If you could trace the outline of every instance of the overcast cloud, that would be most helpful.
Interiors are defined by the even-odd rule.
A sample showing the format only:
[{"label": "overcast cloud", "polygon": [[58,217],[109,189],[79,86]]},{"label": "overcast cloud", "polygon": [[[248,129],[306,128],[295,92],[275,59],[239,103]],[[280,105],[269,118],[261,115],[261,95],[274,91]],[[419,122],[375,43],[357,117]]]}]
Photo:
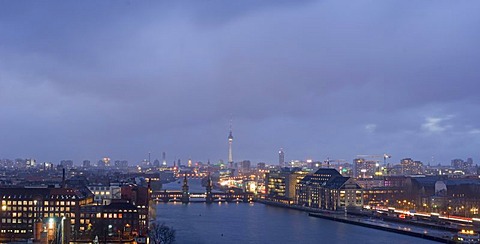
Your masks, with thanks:
[{"label": "overcast cloud", "polygon": [[137,162],[145,158],[149,151],[158,159],[165,150],[169,163],[178,158],[199,161],[226,159],[229,121],[233,117],[234,159],[277,163],[278,148],[284,148],[287,160],[312,158],[318,160],[329,158],[352,160],[357,154],[391,154],[394,163],[405,157],[447,165],[451,159],[472,157],[480,161],[480,116],[478,91],[480,87],[480,1],[472,1],[213,1],[0,1],[0,158],[33,157],[40,161],[98,159],[105,156]]}]

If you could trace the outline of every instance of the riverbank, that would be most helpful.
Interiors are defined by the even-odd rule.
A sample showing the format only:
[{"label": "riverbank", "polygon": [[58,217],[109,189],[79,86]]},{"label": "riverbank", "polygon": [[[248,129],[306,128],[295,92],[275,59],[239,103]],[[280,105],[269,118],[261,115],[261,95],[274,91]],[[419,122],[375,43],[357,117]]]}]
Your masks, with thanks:
[{"label": "riverbank", "polygon": [[336,216],[331,216],[323,214],[317,213],[308,213],[309,216],[331,220],[349,224],[352,224],[364,227],[376,229],[411,236],[425,239],[445,243],[456,243],[448,238],[438,236],[430,235],[424,232],[414,232],[409,228],[405,226],[403,230],[401,227],[397,228],[393,228],[388,226],[383,226],[378,223],[372,222],[371,223],[362,221],[358,219],[346,217]]},{"label": "riverbank", "polygon": [[256,199],[255,202],[277,207],[299,210],[300,211],[307,212],[309,216],[319,218],[365,227],[401,234],[433,241],[445,243],[455,243],[450,239],[453,233],[442,230],[427,228],[424,226],[411,226],[406,223],[394,223],[394,224],[386,222],[380,219],[374,219],[370,217],[347,214],[344,212],[331,211],[299,206],[291,205],[260,199]]}]

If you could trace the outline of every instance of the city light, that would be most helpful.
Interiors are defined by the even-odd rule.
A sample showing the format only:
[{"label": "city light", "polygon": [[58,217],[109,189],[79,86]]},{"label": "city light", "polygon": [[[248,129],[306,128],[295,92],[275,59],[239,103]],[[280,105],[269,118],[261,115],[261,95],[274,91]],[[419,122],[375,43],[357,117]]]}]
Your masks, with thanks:
[{"label": "city light", "polygon": [[49,218],[48,223],[48,229],[54,229],[55,222],[54,218]]}]

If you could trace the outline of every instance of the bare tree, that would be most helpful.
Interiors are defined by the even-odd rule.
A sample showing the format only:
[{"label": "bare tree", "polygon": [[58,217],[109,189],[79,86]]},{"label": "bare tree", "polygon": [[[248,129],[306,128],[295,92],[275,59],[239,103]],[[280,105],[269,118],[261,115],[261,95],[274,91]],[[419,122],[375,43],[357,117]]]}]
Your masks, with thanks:
[{"label": "bare tree", "polygon": [[176,236],[176,232],[173,228],[166,226],[163,222],[162,224],[154,223],[153,223],[150,228],[149,236],[150,238],[151,243],[156,244],[171,244],[175,242]]}]

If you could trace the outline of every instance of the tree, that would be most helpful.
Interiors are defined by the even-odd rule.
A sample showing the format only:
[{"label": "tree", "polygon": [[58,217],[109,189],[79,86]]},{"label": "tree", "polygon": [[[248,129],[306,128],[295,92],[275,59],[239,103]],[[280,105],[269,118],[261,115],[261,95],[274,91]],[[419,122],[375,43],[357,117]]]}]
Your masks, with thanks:
[{"label": "tree", "polygon": [[173,228],[166,226],[163,222],[162,224],[154,223],[153,223],[150,228],[149,236],[150,238],[151,243],[156,244],[171,244],[175,242],[176,236],[176,232]]}]

